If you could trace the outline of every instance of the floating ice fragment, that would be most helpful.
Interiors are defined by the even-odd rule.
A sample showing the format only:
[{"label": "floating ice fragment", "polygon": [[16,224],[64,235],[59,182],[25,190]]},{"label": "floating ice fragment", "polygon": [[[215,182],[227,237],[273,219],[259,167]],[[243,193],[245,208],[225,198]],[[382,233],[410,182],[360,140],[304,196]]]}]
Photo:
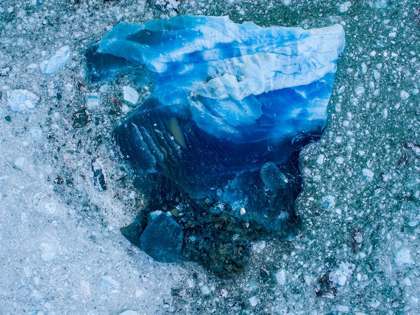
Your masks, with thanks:
[{"label": "floating ice fragment", "polygon": [[132,104],[133,105],[137,104],[139,97],[139,95],[137,91],[131,87],[129,86],[124,86],[123,89],[124,96],[124,100]]},{"label": "floating ice fragment", "polygon": [[359,86],[355,88],[355,91],[356,95],[360,96],[365,92],[365,88],[363,86]]},{"label": "floating ice fragment", "polygon": [[335,158],[335,162],[340,165],[344,163],[344,158],[341,156],[339,156]]},{"label": "floating ice fragment", "polygon": [[348,313],[350,310],[348,306],[342,305],[337,305],[336,310],[343,313]]},{"label": "floating ice fragment", "polygon": [[400,93],[400,95],[401,99],[406,100],[409,98],[410,94],[406,91],[402,90]]},{"label": "floating ice fragment", "polygon": [[322,165],[324,162],[325,156],[322,154],[320,154],[317,159],[316,161],[318,165]]},{"label": "floating ice fragment", "polygon": [[119,283],[115,279],[108,275],[101,277],[101,286],[102,286],[109,289],[113,288],[117,288],[119,287]]},{"label": "floating ice fragment", "polygon": [[401,282],[407,286],[412,286],[412,282],[411,282],[410,278],[406,277],[408,278],[406,278]]},{"label": "floating ice fragment", "polygon": [[85,298],[89,298],[91,294],[90,288],[90,284],[89,282],[85,280],[81,280],[80,283],[80,288],[81,292]]},{"label": "floating ice fragment", "polygon": [[343,262],[341,263],[340,263],[339,267],[331,272],[330,271],[329,277],[330,281],[337,286],[344,286],[348,280],[349,278],[353,273],[355,269],[355,265],[350,263]]},{"label": "floating ice fragment", "polygon": [[120,313],[119,315],[137,315],[139,314],[135,311],[131,310],[127,310],[125,311]]},{"label": "floating ice fragment", "polygon": [[15,160],[14,164],[18,169],[23,170],[26,164],[26,159],[24,157],[20,157]]},{"label": "floating ice fragment", "polygon": [[204,295],[209,295],[211,292],[208,286],[206,285],[205,285],[201,287],[201,293]]},{"label": "floating ice fragment", "polygon": [[394,262],[395,262],[397,266],[409,266],[413,264],[414,264],[414,262],[411,257],[411,252],[407,248],[403,248],[397,252],[394,258]]},{"label": "floating ice fragment", "polygon": [[254,297],[249,298],[249,302],[252,307],[255,307],[259,302],[258,298],[256,296],[252,296]]},{"label": "floating ice fragment", "polygon": [[173,11],[177,10],[180,4],[180,0],[156,0],[155,4],[161,7],[161,9],[168,11]]},{"label": "floating ice fragment", "polygon": [[362,174],[364,178],[368,181],[372,181],[374,176],[374,173],[369,169],[366,168],[362,170]]},{"label": "floating ice fragment", "polygon": [[7,92],[7,103],[11,110],[15,112],[24,112],[30,109],[34,109],[37,105],[39,101],[39,97],[37,96],[33,93],[29,91],[21,89],[16,89],[9,92]]},{"label": "floating ice fragment", "polygon": [[55,213],[57,209],[57,205],[53,203],[47,203],[46,205],[45,203],[44,210],[49,214],[55,214]]},{"label": "floating ice fragment", "polygon": [[350,1],[348,1],[344,2],[344,3],[340,5],[339,9],[340,13],[344,13],[348,11],[352,4]]},{"label": "floating ice fragment", "polygon": [[45,243],[41,243],[41,258],[45,261],[47,262],[52,260],[55,258],[56,254],[54,247],[50,244]]},{"label": "floating ice fragment", "polygon": [[38,140],[41,139],[42,135],[42,129],[38,126],[34,126],[29,129],[29,132],[31,136],[34,140]]},{"label": "floating ice fragment", "polygon": [[165,213],[162,213],[147,226],[140,238],[140,245],[143,250],[157,261],[168,262],[172,262],[178,260],[182,248],[183,240],[182,242],[183,233],[178,223],[175,222],[171,216]]},{"label": "floating ice fragment", "polygon": [[328,195],[322,198],[322,205],[323,205],[325,209],[329,209],[334,207],[336,203],[335,202],[335,198],[333,196],[329,195]]},{"label": "floating ice fragment", "polygon": [[384,9],[388,7],[388,0],[375,0],[374,3],[374,7],[378,9]]},{"label": "floating ice fragment", "polygon": [[277,283],[280,285],[285,285],[286,281],[286,274],[284,269],[279,269],[281,270],[278,270],[275,276],[276,278]]},{"label": "floating ice fragment", "polygon": [[44,61],[40,64],[41,71],[45,74],[52,74],[56,72],[61,68],[66,65],[70,56],[70,50],[69,46],[64,46],[61,48],[53,55],[48,59]]},{"label": "floating ice fragment", "polygon": [[97,93],[88,93],[86,96],[86,106],[88,110],[95,110],[99,108],[100,104],[100,95]]}]

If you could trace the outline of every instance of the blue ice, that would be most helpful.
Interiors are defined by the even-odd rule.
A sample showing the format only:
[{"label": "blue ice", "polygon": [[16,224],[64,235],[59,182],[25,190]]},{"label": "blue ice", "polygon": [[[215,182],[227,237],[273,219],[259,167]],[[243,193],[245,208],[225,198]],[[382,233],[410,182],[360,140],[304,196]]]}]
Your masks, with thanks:
[{"label": "blue ice", "polygon": [[[286,175],[277,168],[310,141],[318,138],[326,125],[327,109],[337,68],[337,60],[345,45],[345,35],[342,26],[338,25],[324,28],[307,30],[300,28],[272,27],[264,28],[249,22],[237,24],[225,17],[179,16],[171,18],[152,21],[145,24],[132,24],[122,23],[113,28],[88,55],[88,66],[93,80],[108,80],[131,69],[143,67],[153,73],[154,93],[136,111],[114,130],[114,136],[122,156],[131,162],[138,175],[144,178],[157,173],[167,177],[193,198],[209,197],[221,203],[228,204],[233,214],[246,220],[259,221],[269,228],[277,229],[282,228],[266,218],[258,198],[266,198],[257,190],[278,192],[287,188],[276,184],[276,180],[287,180]],[[288,217],[281,209],[273,210],[273,216],[280,219]]]}]

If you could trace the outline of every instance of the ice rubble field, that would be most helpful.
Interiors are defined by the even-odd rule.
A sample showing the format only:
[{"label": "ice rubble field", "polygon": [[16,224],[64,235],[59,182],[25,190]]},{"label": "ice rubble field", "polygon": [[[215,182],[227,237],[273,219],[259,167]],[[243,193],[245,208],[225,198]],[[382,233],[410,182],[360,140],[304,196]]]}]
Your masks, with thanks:
[{"label": "ice rubble field", "polygon": [[[420,74],[419,47],[420,32],[419,1],[278,1],[124,1],[35,1],[5,1],[0,4],[0,158],[0,314],[119,314],[129,309],[134,314],[416,314],[420,313],[419,242],[420,224]],[[253,244],[250,268],[234,280],[220,280],[194,263],[172,264],[158,263],[125,241],[118,228],[131,222],[138,208],[142,206],[142,199],[134,190],[124,164],[113,154],[110,143],[111,130],[134,108],[123,100],[123,87],[131,85],[127,77],[111,84],[91,84],[86,80],[84,51],[120,21],[139,23],[178,14],[228,15],[234,22],[252,21],[261,26],[277,25],[310,28],[341,24],[346,31],[346,50],[341,57],[328,113],[330,121],[321,141],[307,148],[301,155],[301,168],[304,175],[304,189],[298,200],[297,209],[303,221],[300,238],[292,242],[263,241]],[[65,54],[67,45],[69,57],[62,69],[55,73],[44,61],[62,49],[56,60]],[[150,78],[145,77],[138,102],[142,103],[151,92]],[[11,100],[24,97],[23,108],[13,108]],[[132,101],[138,96],[128,89]]]}]

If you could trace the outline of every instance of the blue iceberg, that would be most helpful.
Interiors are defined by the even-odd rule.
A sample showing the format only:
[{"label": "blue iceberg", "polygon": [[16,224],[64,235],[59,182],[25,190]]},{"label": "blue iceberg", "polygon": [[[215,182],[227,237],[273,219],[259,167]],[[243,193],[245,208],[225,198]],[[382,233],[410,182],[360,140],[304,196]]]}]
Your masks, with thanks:
[{"label": "blue iceberg", "polygon": [[[139,69],[146,69],[153,75],[154,93],[135,112],[114,130],[114,138],[119,152],[133,167],[139,187],[149,191],[153,210],[161,209],[163,203],[185,207],[185,195],[192,200],[206,200],[207,212],[232,217],[239,222],[248,222],[268,231],[287,231],[287,227],[294,216],[294,201],[300,190],[301,184],[297,162],[299,150],[308,143],[319,138],[326,124],[326,111],[334,81],[338,58],[345,45],[344,31],[340,25],[310,30],[280,27],[263,28],[249,22],[236,24],[225,17],[178,16],[168,19],[155,20],[141,25],[122,23],[113,28],[98,45],[91,47],[87,54],[89,72],[92,80],[110,80],[123,73],[137,73]],[[185,228],[184,237],[190,237],[192,232]],[[158,180],[160,189],[151,189]],[[182,219],[178,219],[182,228]]]}]

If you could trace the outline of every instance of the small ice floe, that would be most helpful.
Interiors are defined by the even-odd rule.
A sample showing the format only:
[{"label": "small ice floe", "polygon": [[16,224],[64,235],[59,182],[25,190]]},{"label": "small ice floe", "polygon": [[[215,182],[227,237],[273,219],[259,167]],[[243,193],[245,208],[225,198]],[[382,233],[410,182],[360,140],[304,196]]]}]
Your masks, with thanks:
[{"label": "small ice floe", "polygon": [[65,66],[69,59],[70,55],[70,50],[69,46],[63,46],[63,47],[59,49],[56,53],[47,59],[42,62],[41,61],[40,67],[41,71],[45,74],[53,74],[55,73],[64,66]]},{"label": "small ice floe", "polygon": [[34,126],[29,129],[29,132],[31,136],[34,140],[38,140],[42,138],[42,129],[38,126]]},{"label": "small ice floe", "polygon": [[410,96],[410,95],[407,91],[403,90],[400,92],[400,96],[402,100],[407,100]]},{"label": "small ice floe", "polygon": [[54,247],[50,244],[45,243],[41,243],[40,250],[41,248],[41,258],[46,262],[53,260],[55,258],[56,254]]},{"label": "small ice floe", "polygon": [[173,11],[177,10],[180,4],[180,0],[156,0],[156,5],[160,6],[161,9],[167,11]]},{"label": "small ice floe", "polygon": [[339,6],[339,11],[340,13],[344,13],[348,11],[352,4],[350,1],[347,1],[345,2]]},{"label": "small ice floe", "polygon": [[88,110],[95,110],[99,108],[100,104],[100,95],[97,93],[88,93],[86,96],[86,106]]},{"label": "small ice floe", "polygon": [[252,307],[255,307],[258,303],[259,301],[257,297],[253,296],[254,297],[249,298],[249,302]]},{"label": "small ice floe", "polygon": [[26,163],[26,159],[23,157],[18,157],[15,161],[14,163],[15,167],[16,167],[21,170],[23,170],[25,167]]},{"label": "small ice floe", "polygon": [[85,298],[89,298],[91,295],[90,284],[89,282],[85,280],[81,280],[80,283],[80,290],[82,294]]},{"label": "small ice floe", "polygon": [[371,181],[373,180],[374,174],[370,169],[365,168],[365,169],[362,170],[362,174],[365,179],[370,182]]},{"label": "small ice floe", "polygon": [[279,285],[285,285],[286,281],[286,274],[284,269],[279,269],[281,270],[278,270],[275,276],[276,280]]},{"label": "small ice floe", "polygon": [[374,3],[374,7],[377,9],[386,9],[388,6],[388,1],[386,0],[375,0]]},{"label": "small ice floe", "polygon": [[137,315],[139,314],[135,311],[131,310],[127,310],[122,312],[118,315]]},{"label": "small ice floe", "polygon": [[321,203],[322,201],[322,205],[325,209],[329,209],[334,207],[336,203],[335,202],[335,198],[333,196],[329,195],[328,195],[324,197],[323,196]]},{"label": "small ice floe", "polygon": [[350,277],[353,273],[355,269],[355,265],[350,263],[344,262],[342,262],[337,269],[333,270],[329,275],[329,280],[334,284],[339,287],[345,285]]},{"label": "small ice floe", "polygon": [[139,94],[136,90],[129,86],[124,86],[123,88],[124,100],[133,105],[136,105],[139,99]]},{"label": "small ice floe", "polygon": [[317,159],[316,161],[318,165],[323,165],[325,158],[326,157],[322,154],[320,154]]},{"label": "small ice floe", "polygon": [[108,276],[103,276],[101,279],[101,286],[109,289],[113,288],[117,288],[119,287],[119,283],[113,278],[112,277],[107,275]]},{"label": "small ice floe", "polygon": [[201,287],[201,293],[204,295],[209,295],[211,292],[208,286],[206,285],[205,285]]},{"label": "small ice floe", "polygon": [[337,305],[336,308],[336,310],[342,313],[348,313],[350,310],[348,306],[344,305]]},{"label": "small ice floe", "polygon": [[396,254],[394,258],[394,262],[395,262],[397,266],[409,266],[414,264],[414,262],[411,257],[411,253],[409,249],[403,248],[404,249],[400,249]]},{"label": "small ice floe", "polygon": [[30,109],[34,109],[37,105],[39,102],[39,97],[33,93],[29,91],[21,89],[16,89],[7,93],[7,104],[13,112],[24,112]]}]

